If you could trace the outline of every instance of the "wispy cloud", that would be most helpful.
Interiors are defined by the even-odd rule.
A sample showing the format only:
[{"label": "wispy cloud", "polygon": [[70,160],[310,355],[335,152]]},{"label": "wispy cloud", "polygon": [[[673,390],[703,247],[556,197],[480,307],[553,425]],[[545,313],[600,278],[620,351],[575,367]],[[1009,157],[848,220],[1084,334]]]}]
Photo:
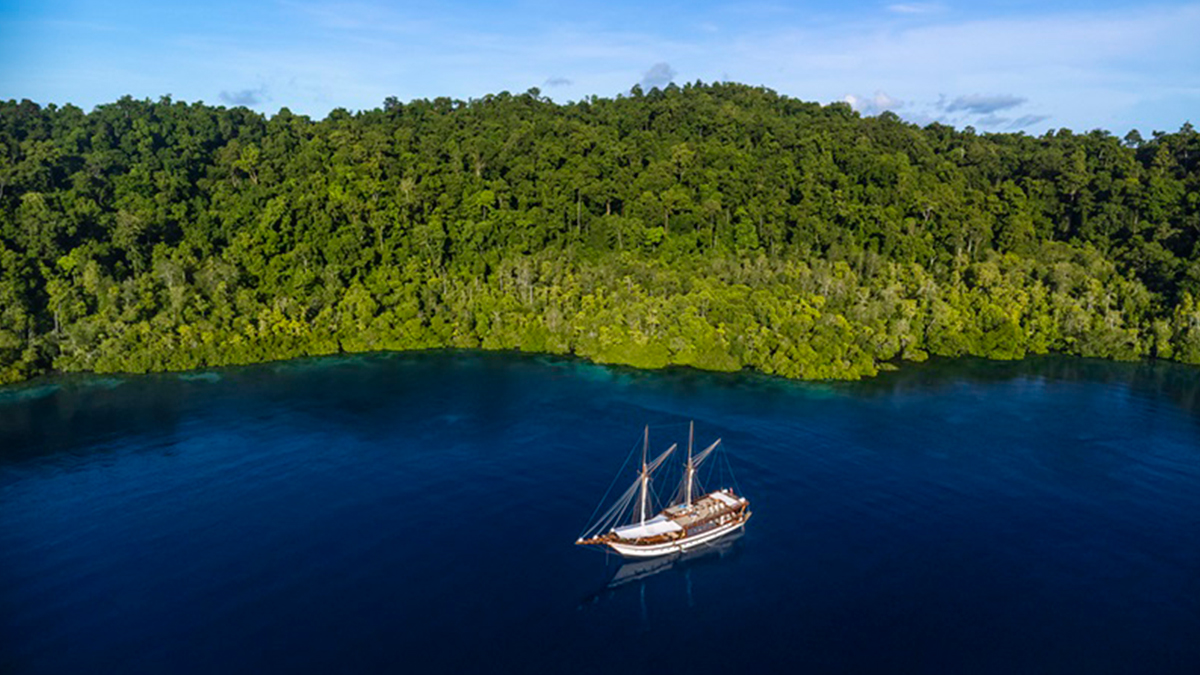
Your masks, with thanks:
[{"label": "wispy cloud", "polygon": [[991,114],[976,118],[972,122],[973,125],[980,125],[987,128],[1003,128],[1011,122],[1011,117]]},{"label": "wispy cloud", "polygon": [[986,115],[1018,106],[1026,102],[1027,98],[1006,94],[991,95],[975,94],[960,96],[944,104],[944,110],[951,113],[958,112]]},{"label": "wispy cloud", "polygon": [[1011,122],[1006,128],[1010,130],[1027,130],[1037,124],[1049,119],[1052,116],[1043,114],[1037,115],[1030,114],[1019,117]]},{"label": "wispy cloud", "polygon": [[1015,119],[1004,115],[991,114],[969,120],[968,123],[973,126],[989,129],[997,129],[1009,131],[1021,131],[1030,130],[1033,126],[1050,118],[1050,115],[1024,115]]},{"label": "wispy cloud", "polygon": [[655,63],[643,76],[639,86],[645,89],[660,88],[664,87],[672,81],[677,74],[675,70],[666,62]]},{"label": "wispy cloud", "polygon": [[944,11],[945,6],[935,3],[900,3],[896,4],[891,4],[887,6],[888,11],[897,14],[906,14],[910,15],[917,14],[927,14]]},{"label": "wispy cloud", "polygon": [[[1040,109],[1031,113],[1053,113],[1054,119],[1079,130],[1100,127],[1117,130],[1128,124],[1139,103],[1172,90],[1173,109],[1158,108],[1152,111],[1157,119],[1170,114],[1177,128],[1200,104],[1200,70],[1186,65],[1200,62],[1200,47],[1191,35],[1200,33],[1200,6],[1134,8],[1101,12],[1046,14],[990,19],[942,17],[916,25],[852,24],[820,29],[786,28],[745,37],[738,45],[740,69],[731,68],[727,59],[719,65],[737,80],[766,83],[778,90],[826,100],[842,98],[846,91],[883,90],[906,102],[902,116],[908,119],[931,119],[953,124],[978,124],[978,118],[1021,100]],[[951,113],[936,106],[941,92],[948,92],[957,109]],[[973,92],[1002,92],[987,98]]]},{"label": "wispy cloud", "polygon": [[[645,88],[665,86],[675,79],[729,80],[761,85],[804,100],[847,100],[865,115],[891,109],[908,120],[1026,128],[1049,120],[1076,129],[1105,127],[1122,133],[1130,127],[1174,129],[1200,109],[1200,0],[1155,0],[1190,4],[1133,5],[1076,11],[1057,0],[995,16],[993,9],[938,0],[887,0],[868,12],[856,3],[801,9],[764,0],[751,5],[699,3],[643,8],[629,0],[614,0],[603,7],[510,2],[475,4],[460,0],[425,5],[367,0],[284,0],[246,5],[234,0],[209,0],[204,9],[146,12],[123,23],[121,32],[81,30],[1,20],[0,73],[0,97],[94,105],[126,94],[155,97],[169,91],[182,100],[218,99],[228,105],[280,105],[318,117],[339,106],[356,109],[378,106],[386,96],[467,98],[543,85],[558,100],[615,95],[639,80]],[[88,22],[112,21],[108,12],[84,3],[69,13],[54,2],[28,5],[43,18]]]},{"label": "wispy cloud", "polygon": [[[965,20],[960,13],[930,12],[919,24],[891,15],[827,22],[819,27],[793,22],[786,14],[751,24],[724,23],[719,35],[564,21],[531,25],[522,32],[496,28],[486,20],[463,25],[444,15],[429,33],[397,36],[405,22],[395,15],[373,16],[383,28],[324,28],[333,18],[310,19],[329,32],[319,34],[321,47],[216,43],[206,49],[188,49],[202,69],[221,62],[233,71],[225,79],[250,78],[266,71],[274,100],[296,107],[282,81],[293,78],[324,95],[305,94],[307,112],[319,114],[333,106],[371,107],[390,95],[406,98],[446,95],[467,98],[501,90],[520,91],[539,83],[559,100],[627,91],[631,80],[646,89],[665,86],[685,70],[689,79],[730,80],[763,85],[806,100],[846,100],[864,115],[892,109],[908,120],[1003,129],[1026,117],[1052,113],[1059,123],[1076,128],[1119,127],[1139,102],[1162,93],[1163,88],[1190,94],[1193,106],[1178,105],[1177,116],[1200,107],[1200,76],[1181,65],[1198,60],[1191,33],[1200,33],[1200,5],[1183,7]],[[1171,128],[1156,118],[1135,125]],[[570,72],[572,76],[546,76],[546,71]],[[277,64],[269,72],[262,63]]]},{"label": "wispy cloud", "polygon": [[221,101],[230,105],[252,107],[259,105],[269,99],[266,85],[253,89],[245,89],[232,91],[222,90],[219,95]]}]

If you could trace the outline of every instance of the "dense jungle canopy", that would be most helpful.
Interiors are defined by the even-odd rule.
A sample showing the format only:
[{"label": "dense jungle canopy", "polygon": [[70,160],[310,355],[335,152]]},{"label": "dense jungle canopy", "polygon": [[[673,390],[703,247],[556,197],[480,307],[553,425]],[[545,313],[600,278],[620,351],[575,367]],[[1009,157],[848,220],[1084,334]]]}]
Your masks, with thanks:
[{"label": "dense jungle canopy", "polygon": [[890,113],[864,119],[843,103],[821,106],[741,84],[697,84],[556,105],[533,90],[472,100],[388,100],[378,109],[353,114],[338,109],[319,122],[284,110],[268,117],[247,109],[127,98],[92,110],[12,101],[0,103],[0,382],[15,382],[48,371],[136,372],[195,368],[327,353],[451,347],[570,353],[598,361],[650,367],[678,364],[720,370],[751,368],[788,377],[851,378],[871,375],[893,360],[968,354],[1000,359],[1053,352],[1122,359],[1150,357],[1200,362],[1200,137],[1189,124],[1174,133],[1049,132],[1038,137],[908,124]]}]

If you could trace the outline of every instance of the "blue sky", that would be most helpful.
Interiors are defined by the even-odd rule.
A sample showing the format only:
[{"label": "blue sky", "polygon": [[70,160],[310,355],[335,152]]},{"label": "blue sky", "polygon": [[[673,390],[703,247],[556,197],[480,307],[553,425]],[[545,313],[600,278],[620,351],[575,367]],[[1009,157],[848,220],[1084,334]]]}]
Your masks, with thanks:
[{"label": "blue sky", "polygon": [[551,2],[542,0],[417,2],[276,0],[199,0],[177,4],[161,0],[0,0],[0,98],[76,104],[86,109],[125,95],[239,105],[270,113],[282,107],[320,118],[337,106],[353,110],[378,107],[388,95],[405,100],[443,96],[465,99],[505,90],[516,93],[536,86],[557,102],[626,92],[633,84],[727,80],[763,85],[797,98],[822,102],[846,100],[866,115],[887,109],[920,124],[936,121],[994,131],[1104,128],[1122,136],[1128,129],[1176,131],[1186,120],[1200,125],[1200,2],[1139,3],[1110,0],[1083,2],[1072,0],[955,2],[827,0],[812,2]]}]

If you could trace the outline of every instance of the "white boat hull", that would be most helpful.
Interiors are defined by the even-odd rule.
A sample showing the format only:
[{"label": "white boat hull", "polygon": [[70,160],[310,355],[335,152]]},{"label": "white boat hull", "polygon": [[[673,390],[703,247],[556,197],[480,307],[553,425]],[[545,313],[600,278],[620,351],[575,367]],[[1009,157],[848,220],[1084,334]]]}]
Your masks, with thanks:
[{"label": "white boat hull", "polygon": [[648,558],[679,553],[716,540],[724,536],[736,531],[744,526],[748,517],[733,522],[727,523],[698,535],[664,543],[645,545],[629,544],[612,541],[608,542],[608,546],[624,557],[635,558]]}]

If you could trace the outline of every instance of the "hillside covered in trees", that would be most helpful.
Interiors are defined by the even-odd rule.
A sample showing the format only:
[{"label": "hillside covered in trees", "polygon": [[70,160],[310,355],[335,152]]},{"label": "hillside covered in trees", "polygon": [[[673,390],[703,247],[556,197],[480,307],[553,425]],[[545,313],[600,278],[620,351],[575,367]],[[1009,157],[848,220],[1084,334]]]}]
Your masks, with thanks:
[{"label": "hillside covered in trees", "polygon": [[891,360],[969,354],[1001,359],[1056,352],[1122,359],[1150,357],[1200,362],[1200,137],[1189,124],[1175,133],[1115,137],[1108,133],[982,134],[935,124],[921,129],[890,114],[862,119],[845,104],[820,106],[742,84],[698,84],[559,105],[533,91],[471,100],[396,101],[356,115],[338,109],[319,122],[283,110],[268,118],[247,109],[126,98],[91,111],[12,101],[0,104],[0,384],[53,370],[130,371],[181,369],[350,351],[459,347],[571,353],[602,362],[731,370],[748,367],[789,377],[852,378],[871,375]]}]

